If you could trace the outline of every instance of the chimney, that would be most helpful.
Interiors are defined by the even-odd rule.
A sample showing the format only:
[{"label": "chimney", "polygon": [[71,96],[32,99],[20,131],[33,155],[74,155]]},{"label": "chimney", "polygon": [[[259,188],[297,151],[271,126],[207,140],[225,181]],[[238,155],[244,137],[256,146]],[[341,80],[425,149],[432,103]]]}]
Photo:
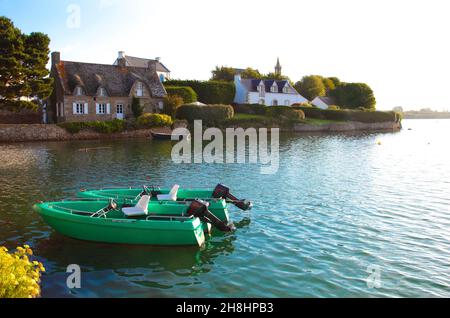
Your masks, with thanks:
[{"label": "chimney", "polygon": [[117,65],[121,67],[125,67],[126,65],[125,52],[123,51],[119,51],[118,54]]},{"label": "chimney", "polygon": [[156,72],[156,66],[157,60],[149,60],[148,63],[148,69],[152,72]]},{"label": "chimney", "polygon": [[56,65],[60,63],[61,59],[60,61],[60,52],[55,52],[57,51],[53,52],[52,51],[51,57],[52,65]]}]

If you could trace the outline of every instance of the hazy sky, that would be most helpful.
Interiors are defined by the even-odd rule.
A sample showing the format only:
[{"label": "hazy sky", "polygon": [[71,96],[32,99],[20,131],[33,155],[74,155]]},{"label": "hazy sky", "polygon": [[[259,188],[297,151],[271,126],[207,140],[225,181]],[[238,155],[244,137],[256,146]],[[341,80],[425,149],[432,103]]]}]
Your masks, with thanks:
[{"label": "hazy sky", "polygon": [[0,0],[0,14],[10,18],[25,32],[39,31],[47,33],[52,40],[51,49],[61,51],[62,59],[113,64],[119,50],[123,50],[129,55],[152,58],[161,57],[163,63],[171,69],[173,78],[208,79],[211,71],[217,64],[243,68],[250,66],[264,72],[272,71],[279,56],[285,74],[295,81],[305,75],[314,74],[337,77],[346,82],[366,82],[374,89],[380,109],[387,109],[400,105],[410,109],[429,107],[436,109],[450,109],[450,95],[447,90],[450,83],[450,46],[449,42],[450,20],[450,0],[407,1],[399,0],[384,1],[336,0],[293,1],[285,0],[179,0],[93,0],[70,1],[52,0]]}]

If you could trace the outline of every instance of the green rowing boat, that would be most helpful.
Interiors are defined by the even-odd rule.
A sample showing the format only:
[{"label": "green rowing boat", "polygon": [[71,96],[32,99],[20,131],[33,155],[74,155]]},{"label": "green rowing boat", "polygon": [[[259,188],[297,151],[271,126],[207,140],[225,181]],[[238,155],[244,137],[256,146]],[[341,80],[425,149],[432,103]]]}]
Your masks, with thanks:
[{"label": "green rowing boat", "polygon": [[94,198],[113,199],[119,202],[123,202],[127,203],[129,201],[134,202],[144,195],[150,195],[152,201],[166,201],[187,202],[198,199],[205,201],[209,203],[209,209],[216,217],[225,222],[229,223],[229,215],[227,207],[230,202],[242,210],[250,210],[253,206],[251,202],[247,200],[240,200],[231,194],[229,188],[220,184],[213,189],[187,189],[181,188],[177,185],[170,189],[166,189],[152,186],[144,186],[141,188],[114,188],[95,190],[82,190],[76,195],[83,198]]},{"label": "green rowing boat", "polygon": [[155,203],[150,201],[150,196],[143,195],[135,206],[118,203],[112,199],[82,200],[72,201],[68,200],[56,202],[41,203],[34,205],[34,209],[53,229],[62,234],[76,239],[99,242],[129,244],[168,245],[195,245],[202,246],[205,241],[205,233],[209,232],[211,224],[220,230],[225,232],[234,230],[233,227],[215,217],[208,209],[208,203],[200,200],[196,200],[183,204],[168,201]]}]

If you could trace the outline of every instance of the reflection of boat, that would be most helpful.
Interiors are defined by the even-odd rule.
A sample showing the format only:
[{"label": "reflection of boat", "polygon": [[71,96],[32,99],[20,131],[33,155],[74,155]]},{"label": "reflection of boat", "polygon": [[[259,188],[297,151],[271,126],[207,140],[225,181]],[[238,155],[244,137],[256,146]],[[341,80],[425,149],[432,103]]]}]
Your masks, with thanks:
[{"label": "reflection of boat", "polygon": [[159,133],[153,132],[151,134],[153,139],[158,140],[171,140],[180,141],[184,138],[187,138],[187,140],[190,140],[191,136],[190,134],[186,135],[180,134]]},{"label": "reflection of boat", "polygon": [[119,204],[113,200],[87,200],[51,202],[36,204],[34,208],[50,226],[60,233],[73,238],[84,240],[111,243],[159,245],[195,245],[202,246],[205,241],[204,233],[209,231],[209,223],[225,233],[234,230],[231,226],[215,217],[208,209],[208,204],[199,200],[194,200],[189,203],[179,203],[167,201],[151,202],[149,196],[143,195],[134,207],[123,203]]}]

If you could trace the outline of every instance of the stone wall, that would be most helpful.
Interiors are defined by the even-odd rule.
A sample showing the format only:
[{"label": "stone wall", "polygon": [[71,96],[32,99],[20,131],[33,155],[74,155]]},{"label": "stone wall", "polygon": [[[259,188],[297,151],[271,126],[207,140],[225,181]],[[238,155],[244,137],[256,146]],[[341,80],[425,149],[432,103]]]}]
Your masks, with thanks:
[{"label": "stone wall", "polygon": [[74,134],[69,133],[64,129],[56,125],[33,124],[27,125],[6,125],[0,124],[0,142],[17,142],[40,141],[58,141],[79,140],[102,139],[114,139],[137,138],[149,138],[151,135],[151,131],[164,132],[170,132],[170,128],[145,129],[108,134],[104,134],[93,131],[87,130]]},{"label": "stone wall", "polygon": [[354,122],[344,122],[340,123],[334,123],[318,125],[302,124],[298,124],[294,125],[293,130],[296,132],[334,132],[357,131],[397,131],[401,129],[401,124],[393,122],[370,123]]}]

